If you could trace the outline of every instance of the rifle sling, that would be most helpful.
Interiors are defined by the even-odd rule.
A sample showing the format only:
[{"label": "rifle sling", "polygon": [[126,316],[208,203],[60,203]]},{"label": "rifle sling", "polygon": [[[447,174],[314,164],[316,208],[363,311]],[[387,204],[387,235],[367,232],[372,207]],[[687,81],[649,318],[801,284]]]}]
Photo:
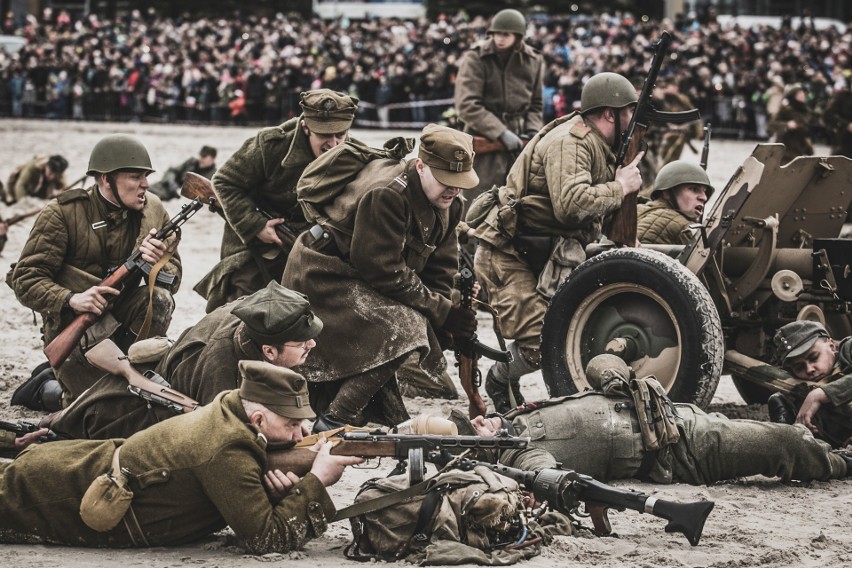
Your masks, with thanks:
[{"label": "rifle sling", "polygon": [[395,504],[401,502],[417,495],[428,489],[430,484],[443,470],[439,470],[433,477],[424,480],[404,490],[386,495],[367,501],[351,505],[337,511],[331,522],[342,520],[383,509]]},{"label": "rifle sling", "polygon": [[137,336],[136,341],[142,340],[148,338],[153,315],[153,298],[157,277],[160,271],[171,259],[175,251],[180,240],[180,233],[178,232],[174,241],[167,249],[161,258],[152,268],[148,278],[148,286],[149,298],[145,318]]}]

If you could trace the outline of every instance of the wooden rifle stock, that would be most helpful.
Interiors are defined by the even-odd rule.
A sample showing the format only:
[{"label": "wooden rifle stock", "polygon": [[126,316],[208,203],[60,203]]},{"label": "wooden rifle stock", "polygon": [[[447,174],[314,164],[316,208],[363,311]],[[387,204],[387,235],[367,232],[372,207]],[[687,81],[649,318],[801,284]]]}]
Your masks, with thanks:
[{"label": "wooden rifle stock", "polygon": [[[198,174],[191,172],[186,173],[181,190],[181,195],[190,199],[199,199],[213,211],[225,218],[224,210],[215,193],[214,187],[211,181]],[[277,235],[282,243],[282,249],[286,251],[290,251],[299,235],[285,223],[276,225],[275,230]],[[257,211],[268,219],[273,219],[275,216],[258,207]]]},{"label": "wooden rifle stock", "polygon": [[[498,152],[506,152],[508,151],[504,144],[498,140],[493,141],[483,136],[473,136],[473,149],[476,155],[481,155]],[[529,138],[522,138],[524,147],[529,142]]]},{"label": "wooden rifle stock", "polygon": [[161,399],[171,407],[178,408],[184,413],[190,412],[199,407],[199,403],[193,399],[171,388],[166,383],[162,384],[147,377],[134,368],[127,357],[111,339],[105,339],[86,352],[86,358],[94,366],[108,373],[124,378],[133,389],[138,389],[142,392],[151,395],[157,399]]},{"label": "wooden rifle stock", "polygon": [[[480,354],[457,347],[455,352],[459,371],[460,382],[469,402],[468,413],[471,419],[487,413],[487,408],[478,390],[481,380],[481,374],[478,368],[477,360]],[[460,271],[459,286],[461,290],[461,307],[467,310],[473,310],[473,289],[475,277],[471,269],[465,266]],[[471,340],[475,340],[475,336]]]},{"label": "wooden rifle stock", "polygon": [[[94,324],[100,316],[87,312],[79,315],[54,338],[46,347],[44,351],[52,368],[56,369],[64,362],[81,340],[86,330]],[[104,278],[98,285],[120,289],[123,282],[150,265],[142,259],[141,251],[137,248],[128,259]],[[180,231],[180,226],[202,207],[201,200],[196,199],[192,203],[184,205],[179,213],[167,222],[165,226],[158,231],[154,238],[161,241]],[[157,279],[165,278],[166,283],[170,277],[174,281],[174,276],[168,276],[161,272],[157,274]]]},{"label": "wooden rifle stock", "polygon": [[[638,192],[634,192],[624,197],[621,207],[612,215],[608,236],[616,244],[634,247],[637,239],[637,204]],[[635,128],[622,163],[631,163],[643,148],[644,137],[647,130],[646,126],[637,124]]]}]

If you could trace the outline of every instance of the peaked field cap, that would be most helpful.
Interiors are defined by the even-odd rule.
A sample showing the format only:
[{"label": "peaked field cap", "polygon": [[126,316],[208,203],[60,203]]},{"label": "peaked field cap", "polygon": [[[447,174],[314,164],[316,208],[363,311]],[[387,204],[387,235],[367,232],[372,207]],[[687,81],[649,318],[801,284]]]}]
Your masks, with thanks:
[{"label": "peaked field cap", "polygon": [[316,338],[322,330],[323,323],[312,311],[308,299],[305,295],[285,287],[275,281],[271,281],[266,287],[246,297],[230,311],[245,323],[247,335],[260,344],[278,346],[288,341],[305,341]]},{"label": "peaked field cap", "polygon": [[479,178],[473,168],[474,155],[472,136],[451,128],[434,124],[428,124],[423,129],[420,141],[419,158],[430,167],[435,178],[441,183],[449,187],[456,187],[462,189],[470,189],[478,186]]},{"label": "peaked field cap", "polygon": [[310,405],[306,378],[293,371],[283,367],[279,367],[265,361],[247,360],[241,360],[238,365],[242,382],[239,390],[241,398],[261,404],[280,416],[293,419],[314,419],[315,415]]},{"label": "peaked field cap", "polygon": [[347,94],[327,89],[318,89],[301,93],[300,98],[300,105],[302,109],[302,116],[308,128],[313,132],[320,134],[334,134],[349,130],[354,119],[358,104],[358,99]]},{"label": "peaked field cap", "polygon": [[791,359],[801,356],[811,349],[819,338],[829,338],[830,336],[826,329],[821,323],[808,320],[797,320],[781,327],[776,333],[773,339],[777,364],[784,366]]}]

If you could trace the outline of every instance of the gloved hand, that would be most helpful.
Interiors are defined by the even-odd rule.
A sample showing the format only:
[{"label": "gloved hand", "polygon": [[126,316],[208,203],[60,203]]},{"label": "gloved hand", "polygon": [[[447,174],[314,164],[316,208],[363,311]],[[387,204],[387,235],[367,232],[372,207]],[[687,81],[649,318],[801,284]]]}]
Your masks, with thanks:
[{"label": "gloved hand", "polygon": [[442,328],[454,336],[452,337],[464,338],[471,337],[476,330],[477,324],[475,311],[463,308],[459,305],[453,305],[450,309],[449,313],[443,327]]},{"label": "gloved hand", "polygon": [[523,147],[523,140],[519,137],[513,132],[508,129],[498,136],[501,143],[505,146],[507,150],[512,152],[521,150]]}]

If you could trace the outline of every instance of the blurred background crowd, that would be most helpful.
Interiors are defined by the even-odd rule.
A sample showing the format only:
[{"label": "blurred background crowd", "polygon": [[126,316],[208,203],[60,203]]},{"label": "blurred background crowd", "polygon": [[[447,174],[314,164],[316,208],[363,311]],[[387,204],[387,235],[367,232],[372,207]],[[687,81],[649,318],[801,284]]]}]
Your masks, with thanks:
[{"label": "blurred background crowd", "polygon": [[[322,87],[348,92],[363,101],[354,126],[418,128],[427,122],[453,122],[452,97],[460,54],[485,36],[488,20],[459,13],[432,19],[312,20],[287,16],[217,19],[200,17],[164,18],[153,12],[135,11],[111,21],[93,15],[75,20],[66,12],[48,10],[19,24],[4,19],[2,33],[24,37],[24,46],[10,54],[0,48],[0,116],[93,120],[120,120],[252,124],[276,124],[298,113],[299,92]],[[670,29],[676,41],[661,76],[699,107],[704,120],[712,122],[714,135],[755,139],[767,139],[769,119],[778,110],[788,85],[801,84],[813,116],[812,133],[817,140],[825,136],[820,113],[834,92],[850,88],[850,31],[830,27],[818,30],[807,19],[795,26],[786,18],[779,27],[722,25],[712,16],[679,17],[672,21],[640,20],[624,12],[591,16],[548,17],[530,20],[526,41],[546,55],[545,122],[572,111],[578,105],[582,84],[595,73],[611,70],[640,81],[650,56],[646,49],[662,29]]]}]

